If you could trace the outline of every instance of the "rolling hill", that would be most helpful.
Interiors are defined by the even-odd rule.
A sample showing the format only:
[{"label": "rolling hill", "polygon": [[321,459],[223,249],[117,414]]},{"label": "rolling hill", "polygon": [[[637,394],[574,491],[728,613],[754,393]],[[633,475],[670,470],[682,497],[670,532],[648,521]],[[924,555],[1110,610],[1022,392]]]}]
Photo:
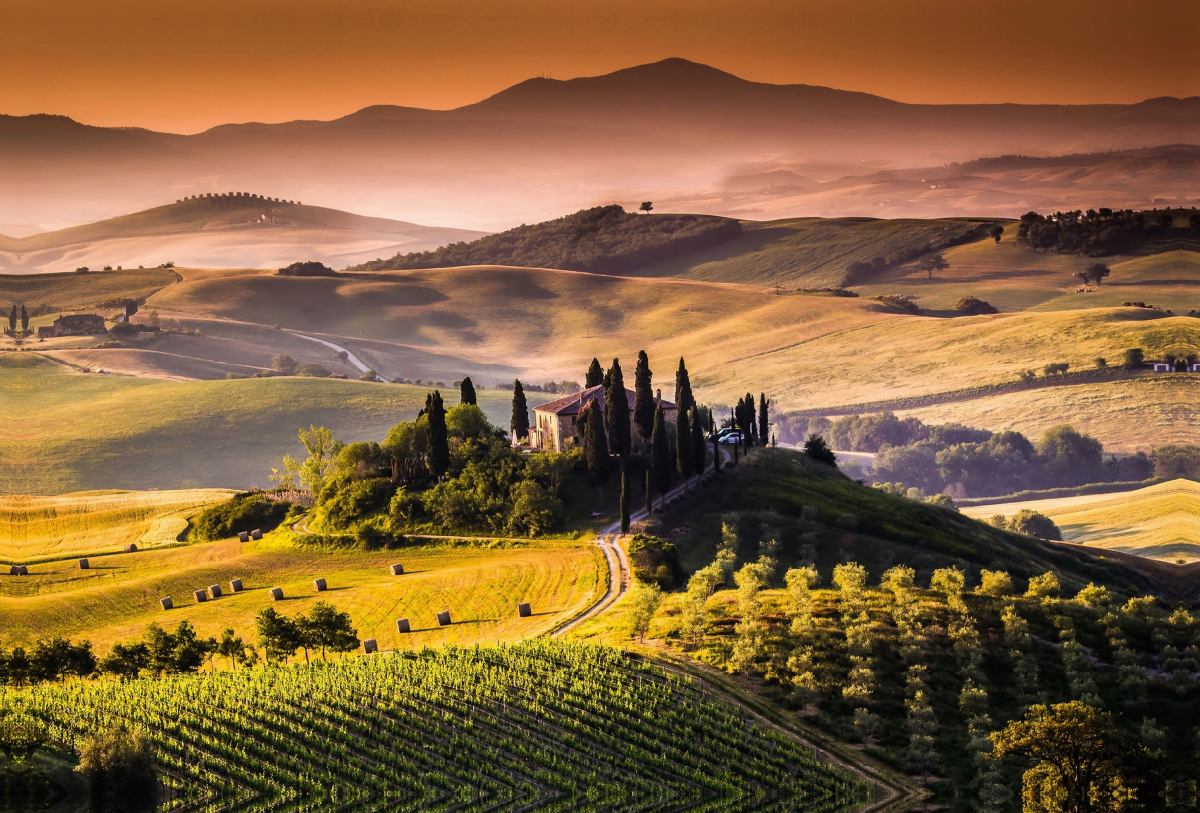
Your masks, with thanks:
[{"label": "rolling hill", "polygon": [[252,195],[226,193],[214,197],[190,198],[136,213],[84,225],[17,238],[0,235],[0,274],[67,272],[83,266],[98,270],[105,266],[158,266],[169,261],[181,266],[210,267],[282,267],[296,261],[317,260],[339,268],[382,253],[429,250],[451,242],[479,238],[482,233],[458,229],[433,228]]},{"label": "rolling hill", "polygon": [[[567,80],[531,79],[474,104],[446,111],[372,106],[335,120],[230,124],[188,136],[133,129],[91,127],[60,116],[0,117],[0,166],[7,192],[0,204],[0,232],[22,233],[92,220],[147,206],[167,193],[176,198],[231,189],[248,189],[406,221],[464,225],[494,231],[610,200],[636,205],[644,199],[708,201],[708,205],[672,205],[670,209],[746,217],[758,212],[773,217],[820,214],[873,215],[890,200],[889,215],[962,214],[961,199],[904,208],[905,187],[894,186],[884,199],[856,200],[869,180],[828,198],[765,210],[761,201],[726,201],[722,183],[730,177],[785,169],[820,183],[882,171],[963,162],[991,155],[1050,155],[1200,143],[1200,99],[1153,99],[1130,105],[912,105],[865,94],[808,85],[772,85],[744,80],[714,68],[676,58],[598,76]],[[1127,192],[1159,194],[1157,181]]]}]

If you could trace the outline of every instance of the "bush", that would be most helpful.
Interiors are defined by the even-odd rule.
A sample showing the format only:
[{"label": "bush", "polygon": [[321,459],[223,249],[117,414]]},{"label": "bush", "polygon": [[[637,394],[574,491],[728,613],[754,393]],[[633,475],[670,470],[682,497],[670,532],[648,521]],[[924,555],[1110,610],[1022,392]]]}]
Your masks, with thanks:
[{"label": "bush", "polygon": [[294,375],[308,377],[330,377],[333,373],[322,365],[314,363],[300,363],[294,369]]},{"label": "bush", "polygon": [[658,584],[664,591],[685,583],[686,575],[676,546],[657,537],[636,534],[629,543],[628,552],[634,578],[641,582]]},{"label": "bush", "polygon": [[973,296],[968,296],[959,300],[954,307],[955,310],[966,315],[977,315],[992,314],[999,313],[997,309],[989,303]]},{"label": "bush", "polygon": [[343,530],[350,528],[360,519],[383,508],[388,505],[393,493],[393,487],[389,478],[371,478],[349,482],[322,500],[320,509],[325,524],[332,529]]},{"label": "bush", "polygon": [[813,434],[809,436],[804,445],[804,454],[815,461],[832,466],[836,466],[837,462],[836,456],[821,436]]},{"label": "bush", "polygon": [[241,532],[258,529],[266,531],[276,528],[285,518],[292,503],[285,501],[274,501],[261,494],[253,493],[237,494],[229,501],[205,510],[197,519],[195,525],[196,538],[200,541],[213,541],[234,536]]},{"label": "bush", "polygon": [[1027,509],[1021,509],[1008,523],[1008,530],[1019,533],[1047,540],[1062,541],[1061,533],[1058,527],[1051,519],[1040,513]]},{"label": "bush", "polygon": [[336,271],[326,266],[322,263],[314,261],[307,262],[296,262],[284,268],[279,269],[278,274],[284,276],[307,277],[335,277],[339,276]]},{"label": "bush", "polygon": [[561,502],[556,499],[545,489],[534,480],[524,480],[513,487],[509,495],[513,506],[509,517],[508,528],[510,533],[534,537],[559,530],[563,522],[563,507]]},{"label": "bush", "polygon": [[125,809],[134,805],[153,803],[156,793],[155,761],[151,742],[144,733],[127,729],[123,724],[118,724],[85,739],[80,750],[80,762],[77,769],[86,776],[91,784],[94,799],[102,805],[113,805]]}]

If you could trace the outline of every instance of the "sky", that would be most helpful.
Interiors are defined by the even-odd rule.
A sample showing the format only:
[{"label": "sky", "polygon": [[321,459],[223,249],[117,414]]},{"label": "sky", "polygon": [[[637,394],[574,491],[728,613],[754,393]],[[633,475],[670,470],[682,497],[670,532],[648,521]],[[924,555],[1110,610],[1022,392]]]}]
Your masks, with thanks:
[{"label": "sky", "polygon": [[1128,0],[1047,0],[1028,7],[990,0],[785,0],[553,0],[0,0],[0,114],[57,113],[97,126],[137,126],[186,134],[229,122],[335,118],[376,103],[446,109],[471,103],[534,75],[566,80],[676,56],[703,62],[755,81],[812,84],[869,92],[909,103],[1128,103],[1158,96],[1200,95],[1200,52],[1190,40],[1200,27],[1200,2],[1149,5]]}]

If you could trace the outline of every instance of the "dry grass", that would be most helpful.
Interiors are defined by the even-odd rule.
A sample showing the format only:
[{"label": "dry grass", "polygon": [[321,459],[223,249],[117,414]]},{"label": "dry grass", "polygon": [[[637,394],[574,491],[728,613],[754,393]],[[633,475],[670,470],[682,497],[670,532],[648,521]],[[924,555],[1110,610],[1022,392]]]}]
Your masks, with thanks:
[{"label": "dry grass", "polygon": [[[52,635],[89,639],[103,652],[114,642],[139,637],[151,620],[170,627],[187,618],[203,636],[216,635],[229,626],[246,638],[254,639],[254,617],[269,605],[288,615],[306,611],[318,597],[311,584],[315,577],[326,577],[330,588],[319,596],[351,614],[361,638],[376,637],[382,647],[486,643],[536,636],[589,605],[605,588],[606,564],[593,543],[530,542],[509,549],[432,545],[377,552],[307,550],[290,542],[291,533],[280,530],[258,543],[219,542],[92,559],[92,569],[80,572],[73,560],[31,566],[29,577],[0,579],[0,637],[9,647]],[[241,578],[246,591],[197,605],[191,591],[217,584],[227,587],[230,578]],[[409,617],[414,633],[402,637],[395,632],[395,619]],[[448,607],[455,623],[439,629],[433,614]],[[535,613],[531,619],[518,618],[517,603],[530,600]],[[157,599],[168,595],[175,599],[176,610],[162,612]],[[267,590],[279,586],[287,598],[281,603],[271,603]],[[405,576],[392,577],[386,568],[395,561],[405,564]]]},{"label": "dry grass", "polygon": [[213,489],[197,489],[183,491],[90,493],[45,497],[0,497],[0,560],[11,562],[32,562],[46,559],[85,556],[122,551],[126,545],[135,544],[141,549],[177,544],[177,537],[187,526],[187,520],[208,506],[228,499],[232,492]]},{"label": "dry grass", "polygon": [[1011,516],[1021,509],[1031,509],[1049,516],[1059,527],[1065,540],[1180,564],[1200,561],[1200,487],[1200,483],[1179,479],[1130,492],[1093,495],[963,508],[963,514],[982,519],[998,514]]}]

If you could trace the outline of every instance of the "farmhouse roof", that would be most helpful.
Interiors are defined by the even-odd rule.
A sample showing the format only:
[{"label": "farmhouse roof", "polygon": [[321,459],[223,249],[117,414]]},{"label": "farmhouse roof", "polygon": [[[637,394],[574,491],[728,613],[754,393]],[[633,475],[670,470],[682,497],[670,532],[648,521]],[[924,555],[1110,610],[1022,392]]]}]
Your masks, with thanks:
[{"label": "farmhouse roof", "polygon": [[[567,416],[579,414],[591,401],[596,400],[601,411],[605,409],[603,385],[598,385],[533,408],[535,412],[560,416]],[[630,411],[634,410],[635,396],[634,390],[626,389],[625,393]],[[660,400],[664,410],[676,409],[676,405],[665,400]]]}]

